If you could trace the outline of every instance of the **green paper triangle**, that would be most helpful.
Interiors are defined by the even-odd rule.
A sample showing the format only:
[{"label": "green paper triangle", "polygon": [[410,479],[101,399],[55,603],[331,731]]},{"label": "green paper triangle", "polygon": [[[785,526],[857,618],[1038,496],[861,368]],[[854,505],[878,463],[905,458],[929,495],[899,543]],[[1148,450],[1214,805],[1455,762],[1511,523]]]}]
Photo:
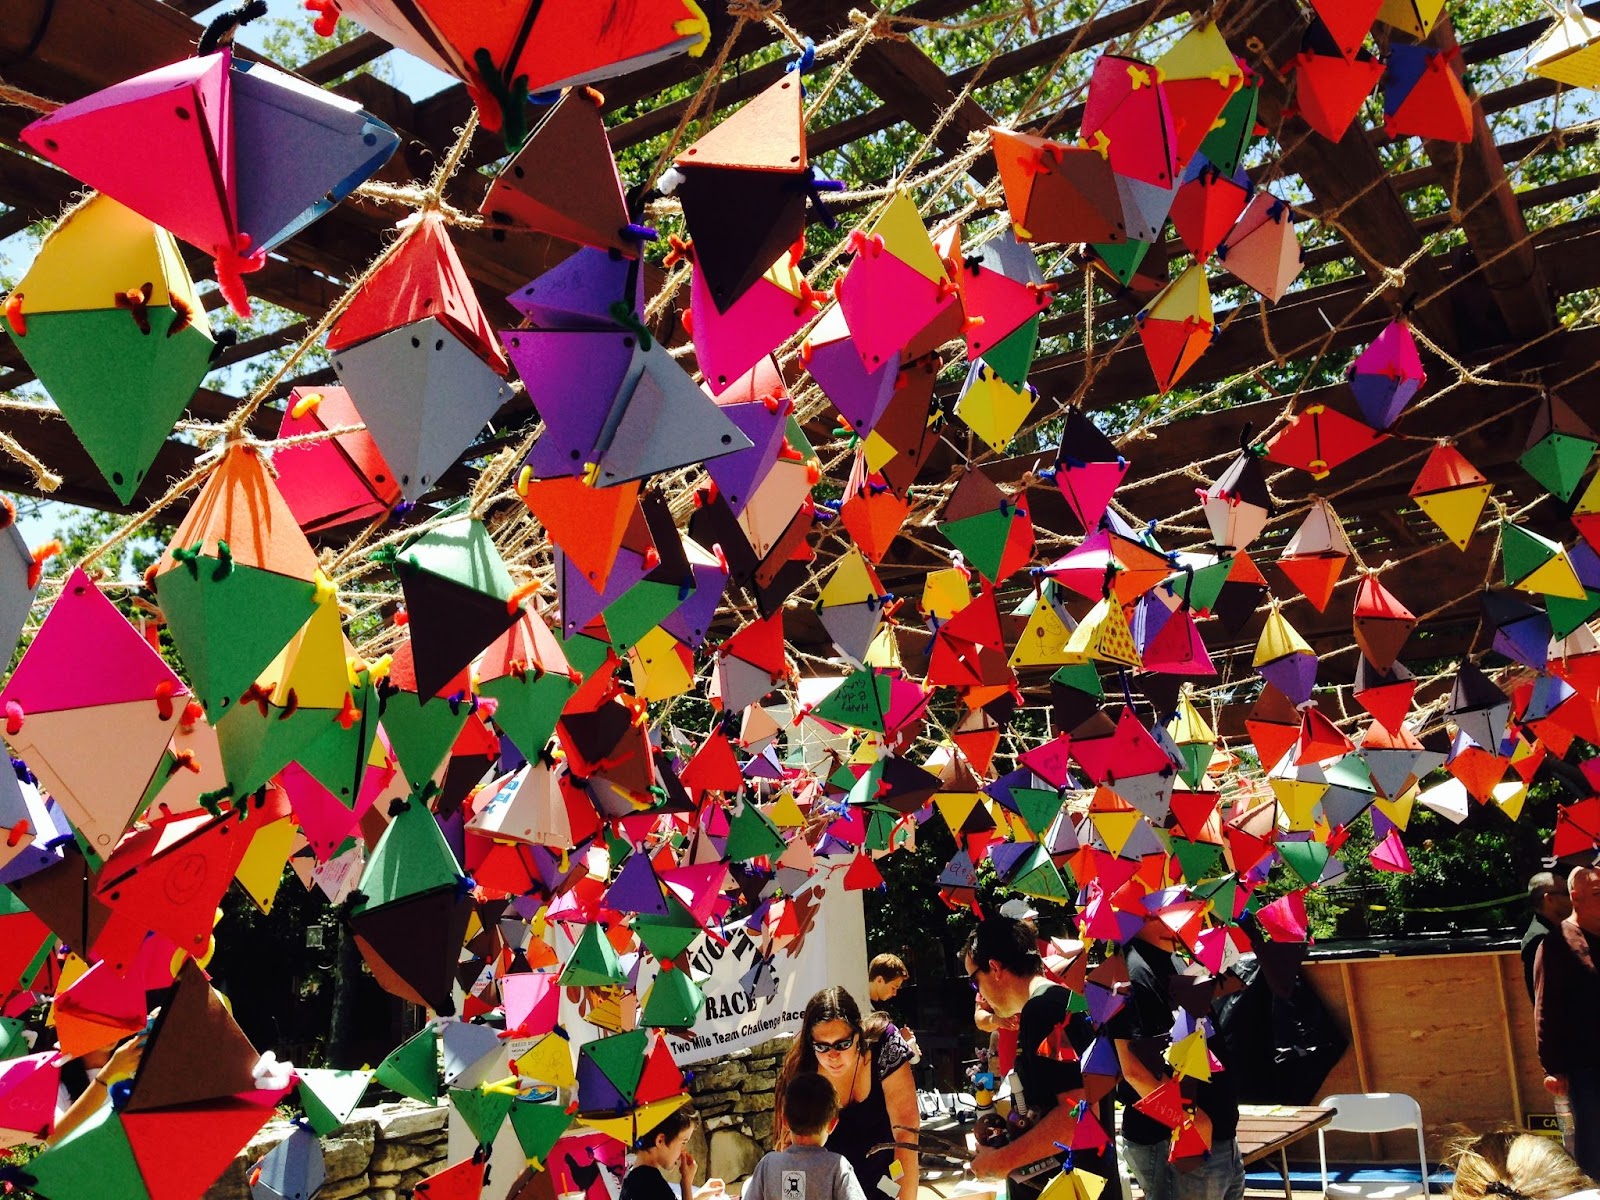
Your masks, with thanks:
[{"label": "green paper triangle", "polygon": [[1596,443],[1586,438],[1559,432],[1551,432],[1527,449],[1517,460],[1523,469],[1547,490],[1564,501],[1571,500],[1596,452]]},{"label": "green paper triangle", "polygon": [[1313,841],[1281,841],[1277,842],[1277,848],[1289,870],[1309,887],[1317,883],[1330,855],[1327,845]]},{"label": "green paper triangle", "polygon": [[1245,85],[1231,97],[1224,107],[1217,122],[1200,145],[1199,150],[1216,168],[1223,178],[1230,179],[1234,176],[1254,137],[1259,99],[1259,80]]},{"label": "green paper triangle", "polygon": [[1370,771],[1359,754],[1347,753],[1325,770],[1325,778],[1330,785],[1342,787],[1347,789],[1369,793],[1373,791]]},{"label": "green paper triangle", "polygon": [[553,631],[569,664],[586,677],[598,671],[604,664],[612,651],[610,643],[580,633],[568,638],[562,637],[559,624]]},{"label": "green paper triangle", "polygon": [[605,936],[603,927],[597,923],[590,923],[584,927],[565,965],[558,982],[562,987],[623,986],[628,981],[622,970],[615,949]]},{"label": "green paper triangle", "polygon": [[891,705],[891,682],[888,677],[871,670],[857,670],[848,675],[842,683],[814,706],[813,715],[828,722],[881,733],[885,732],[884,717]]},{"label": "green paper triangle", "polygon": [[1052,674],[1051,681],[1095,697],[1104,696],[1103,685],[1098,672],[1093,663],[1087,663],[1064,665]]},{"label": "green paper triangle", "polygon": [[1071,897],[1064,880],[1042,846],[1036,845],[1014,870],[1009,886],[1013,889],[1029,896],[1063,902]]},{"label": "green paper triangle", "polygon": [[396,572],[423,571],[502,601],[508,601],[516,587],[482,520],[464,517],[443,524],[424,534],[401,550],[396,557]]},{"label": "green paper triangle", "polygon": [[358,798],[379,723],[380,704],[377,691],[364,671],[361,676],[361,684],[350,692],[360,715],[347,727],[336,718],[313,740],[299,751],[295,761],[337,798],[353,808]]},{"label": "green paper triangle", "polygon": [[1222,861],[1222,848],[1211,843],[1190,841],[1174,834],[1171,838],[1171,852],[1178,858],[1184,880],[1196,881],[1210,877]]},{"label": "green paper triangle", "polygon": [[1224,923],[1232,923],[1237,902],[1238,884],[1236,875],[1228,874],[1213,880],[1205,880],[1191,887],[1192,895],[1197,899],[1212,901],[1215,911],[1215,919]]},{"label": "green paper triangle", "polygon": [[677,583],[670,584],[644,580],[635,584],[604,609],[603,617],[612,645],[619,653],[623,653],[678,609],[694,591],[689,586],[686,593]]},{"label": "green paper triangle", "polygon": [[580,1052],[582,1056],[588,1057],[626,1100],[632,1103],[645,1067],[649,1035],[644,1029],[639,1029],[597,1039],[584,1045]]},{"label": "green paper triangle", "polygon": [[899,814],[892,810],[874,806],[871,810],[863,847],[865,851],[886,851],[890,850],[894,830],[899,820]]},{"label": "green paper triangle", "polygon": [[367,898],[352,910],[352,916],[404,898],[439,890],[453,889],[461,879],[461,870],[431,811],[420,799],[413,797],[403,809],[393,815],[383,832],[360,879],[358,890]]},{"label": "green paper triangle", "polygon": [[938,529],[977,571],[992,583],[996,581],[1012,528],[1012,515],[997,508],[992,511],[940,524]]},{"label": "green paper triangle", "polygon": [[664,898],[669,913],[665,917],[641,915],[636,918],[634,927],[648,952],[659,960],[675,959],[692,945],[702,931],[692,915],[669,891]]},{"label": "green paper triangle", "polygon": [[312,582],[235,562],[221,580],[215,578],[219,560],[203,555],[192,561],[196,571],[181,563],[163,573],[158,580],[159,603],[193,690],[214,722],[244,693],[316,611],[315,588]]},{"label": "green paper triangle", "polygon": [[493,1144],[515,1100],[514,1094],[508,1091],[488,1091],[478,1088],[449,1090],[450,1102],[472,1133],[479,1147]]},{"label": "green paper triangle", "polygon": [[1125,286],[1129,284],[1150,248],[1150,243],[1131,238],[1124,243],[1106,244],[1095,244],[1092,248],[1117,280]]},{"label": "green paper triangle", "polygon": [[26,1170],[37,1181],[31,1186],[32,1195],[48,1200],[148,1200],[149,1194],[118,1114],[111,1105],[104,1105],[64,1138],[27,1162]]},{"label": "green paper triangle", "polygon": [[1044,837],[1060,812],[1064,801],[1057,791],[1029,788],[1017,788],[1011,790],[1011,796],[1028,828],[1037,836]]},{"label": "green paper triangle", "polygon": [[1527,577],[1561,551],[1561,545],[1503,519],[1501,526],[1502,563],[1506,584],[1513,586]]},{"label": "green paper triangle", "polygon": [[319,1136],[328,1136],[342,1127],[361,1100],[373,1077],[371,1070],[347,1071],[343,1070],[302,1068],[297,1071],[299,1084],[298,1099],[313,1130]]},{"label": "green paper triangle", "polygon": [[1179,773],[1182,780],[1191,788],[1198,789],[1214,753],[1214,747],[1209,743],[1179,745],[1178,749],[1185,765]]},{"label": "green paper triangle", "polygon": [[382,724],[409,785],[414,790],[420,790],[431,780],[467,721],[469,710],[467,705],[459,702],[452,706],[448,700],[436,697],[424,702],[414,692],[393,691],[384,696],[382,706]]},{"label": "green paper triangle", "polygon": [[26,1028],[26,1024],[21,1018],[8,1017],[0,1019],[0,1061],[6,1061],[27,1055],[30,1051],[27,1040],[22,1036]]},{"label": "green paper triangle", "polygon": [[1545,596],[1546,606],[1553,633],[1556,638],[1565,638],[1581,625],[1585,623],[1600,610],[1600,591],[1585,588],[1585,599],[1579,600],[1565,597]]},{"label": "green paper triangle", "polygon": [[529,1163],[543,1163],[561,1136],[571,1126],[572,1116],[562,1104],[518,1099],[511,1106],[509,1114],[512,1127],[524,1156]]},{"label": "green paper triangle", "polygon": [[702,992],[684,970],[663,968],[658,974],[644,997],[641,1019],[644,1025],[651,1027],[680,1029],[694,1026],[705,998]]},{"label": "green paper triangle", "polygon": [[429,1105],[437,1103],[441,1085],[437,1032],[435,1026],[429,1025],[395,1049],[377,1067],[373,1077],[378,1084]]},{"label": "green paper triangle", "polygon": [[548,671],[536,677],[530,670],[522,679],[506,674],[483,682],[479,691],[497,702],[493,721],[527,757],[536,756],[552,737],[565,705],[578,687],[567,674]]},{"label": "green paper triangle", "polygon": [[1020,391],[1023,387],[1037,351],[1042,317],[1035,316],[983,354],[983,361],[1014,390]]},{"label": "green paper triangle", "polygon": [[738,811],[729,816],[729,831],[724,850],[724,858],[729,861],[747,861],[758,857],[781,855],[787,844],[775,825],[753,804],[746,802],[741,805]]},{"label": "green paper triangle", "polygon": [[28,316],[26,337],[12,339],[120,501],[129,503],[208,369],[214,342],[194,325],[167,336],[179,314],[168,305],[148,308],[149,334],[142,334],[130,313],[118,309],[49,313]]},{"label": "green paper triangle", "polygon": [[257,790],[322,736],[325,725],[335,725],[333,715],[327,709],[298,709],[286,714],[285,710],[269,705],[265,716],[255,702],[230,705],[215,723],[225,775],[234,796],[247,796]]},{"label": "green paper triangle", "polygon": [[1233,566],[1232,558],[1225,558],[1217,562],[1195,570],[1191,584],[1187,572],[1180,572],[1167,578],[1163,585],[1181,599],[1187,596],[1192,610],[1197,613],[1208,612],[1216,602]]}]

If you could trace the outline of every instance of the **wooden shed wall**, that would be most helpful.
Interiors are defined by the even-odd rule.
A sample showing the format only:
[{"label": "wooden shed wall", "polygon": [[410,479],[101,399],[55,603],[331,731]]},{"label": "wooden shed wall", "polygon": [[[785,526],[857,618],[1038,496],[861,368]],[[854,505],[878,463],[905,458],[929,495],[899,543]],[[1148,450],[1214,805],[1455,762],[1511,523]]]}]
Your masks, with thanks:
[{"label": "wooden shed wall", "polygon": [[[1413,1095],[1422,1107],[1429,1158],[1436,1161],[1450,1136],[1508,1125],[1524,1127],[1526,1114],[1553,1112],[1537,1057],[1532,1006],[1525,992],[1519,955],[1514,951],[1317,961],[1305,965],[1311,983],[1350,1038],[1349,1048],[1324,1085],[1322,1093],[1395,1092]],[[1376,1135],[1333,1134],[1328,1137],[1330,1159],[1399,1161],[1415,1158],[1415,1144],[1407,1133]],[[1316,1141],[1312,1137],[1290,1151],[1293,1158],[1316,1161]]]}]

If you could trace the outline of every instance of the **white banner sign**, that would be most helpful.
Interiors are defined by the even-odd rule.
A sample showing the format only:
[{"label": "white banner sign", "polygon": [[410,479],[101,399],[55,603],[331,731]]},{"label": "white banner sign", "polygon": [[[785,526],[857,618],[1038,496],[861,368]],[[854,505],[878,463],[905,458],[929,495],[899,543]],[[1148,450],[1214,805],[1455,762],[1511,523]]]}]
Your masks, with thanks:
[{"label": "white banner sign", "polygon": [[861,892],[846,890],[842,884],[845,863],[819,872],[811,886],[822,890],[821,906],[803,935],[778,952],[773,962],[778,984],[769,1000],[770,988],[750,991],[744,983],[760,952],[757,939],[737,928],[723,946],[706,939],[690,959],[692,972],[706,999],[690,1040],[669,1034],[669,1045],[680,1066],[704,1062],[778,1036],[796,1033],[806,1001],[817,991],[834,984],[846,986],[864,1006],[867,961]]}]

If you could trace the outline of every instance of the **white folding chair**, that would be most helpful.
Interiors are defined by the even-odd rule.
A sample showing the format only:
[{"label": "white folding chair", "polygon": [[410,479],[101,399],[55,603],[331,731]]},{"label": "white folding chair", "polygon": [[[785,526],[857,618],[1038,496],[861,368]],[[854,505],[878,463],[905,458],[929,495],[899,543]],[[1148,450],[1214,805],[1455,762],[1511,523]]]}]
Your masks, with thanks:
[{"label": "white folding chair", "polygon": [[1324,1133],[1333,1131],[1372,1133],[1412,1128],[1416,1129],[1420,1177],[1420,1194],[1425,1200],[1428,1195],[1428,1172],[1420,1104],[1410,1095],[1390,1093],[1337,1094],[1324,1097],[1318,1105],[1337,1110],[1333,1120],[1317,1132],[1323,1196],[1333,1200],[1392,1200],[1416,1192],[1416,1185],[1408,1181],[1389,1181],[1337,1182],[1329,1184]]}]

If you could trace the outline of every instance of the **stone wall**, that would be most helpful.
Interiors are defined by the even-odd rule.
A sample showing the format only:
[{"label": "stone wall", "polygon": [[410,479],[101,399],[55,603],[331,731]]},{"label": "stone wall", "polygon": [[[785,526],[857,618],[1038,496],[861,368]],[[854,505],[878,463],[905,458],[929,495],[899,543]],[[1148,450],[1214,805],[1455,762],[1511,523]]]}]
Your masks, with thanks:
[{"label": "stone wall", "polygon": [[699,1179],[720,1178],[730,1185],[748,1176],[761,1156],[772,1148],[775,1091],[778,1073],[791,1039],[785,1036],[694,1066],[689,1088],[701,1121],[689,1144],[699,1166]]},{"label": "stone wall", "polygon": [[[398,1200],[421,1179],[445,1167],[449,1106],[428,1106],[404,1100],[396,1103],[358,1109],[336,1134],[322,1139],[327,1181],[317,1195],[318,1200]],[[249,1200],[250,1192],[246,1178],[248,1169],[291,1131],[290,1123],[275,1120],[265,1126],[223,1176],[206,1194],[203,1200]]]}]

